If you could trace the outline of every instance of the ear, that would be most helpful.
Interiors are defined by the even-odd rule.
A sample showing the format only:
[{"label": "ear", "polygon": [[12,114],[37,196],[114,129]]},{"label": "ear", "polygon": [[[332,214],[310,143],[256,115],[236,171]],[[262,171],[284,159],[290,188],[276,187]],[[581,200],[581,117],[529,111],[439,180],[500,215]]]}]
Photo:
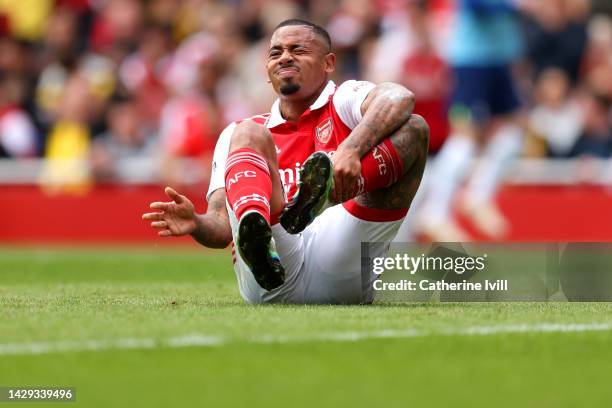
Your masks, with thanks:
[{"label": "ear", "polygon": [[336,54],[332,53],[327,53],[324,58],[325,66],[325,72],[329,74],[330,74],[335,71],[336,58]]}]

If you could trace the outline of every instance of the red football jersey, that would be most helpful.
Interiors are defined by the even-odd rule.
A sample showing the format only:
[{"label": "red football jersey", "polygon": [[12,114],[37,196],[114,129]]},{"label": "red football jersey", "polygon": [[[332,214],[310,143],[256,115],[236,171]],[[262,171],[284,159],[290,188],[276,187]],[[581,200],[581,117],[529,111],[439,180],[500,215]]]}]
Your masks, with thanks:
[{"label": "red football jersey", "polygon": [[[284,188],[287,201],[291,200],[297,191],[299,171],[305,160],[315,151],[334,152],[339,145],[362,119],[361,106],[367,95],[375,85],[371,82],[351,80],[337,86],[330,80],[315,102],[302,114],[297,122],[285,121],[280,112],[280,101],[278,100],[273,104],[270,113],[255,116],[248,119],[266,126],[272,134],[276,147],[280,178]],[[214,154],[211,180],[207,196],[207,200],[214,190],[225,187],[224,172],[229,149],[230,139],[237,122],[233,122],[223,131],[218,139]]]}]

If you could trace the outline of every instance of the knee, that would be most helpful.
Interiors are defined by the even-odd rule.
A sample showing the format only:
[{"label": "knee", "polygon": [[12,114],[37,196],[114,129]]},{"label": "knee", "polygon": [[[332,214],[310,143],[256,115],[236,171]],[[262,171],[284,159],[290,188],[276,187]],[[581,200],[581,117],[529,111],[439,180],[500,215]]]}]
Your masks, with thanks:
[{"label": "knee", "polygon": [[412,114],[408,121],[405,122],[400,128],[391,138],[391,140],[395,147],[399,149],[399,151],[405,151],[410,157],[410,161],[414,160],[414,155],[416,152],[418,156],[426,157],[429,144],[429,126],[423,117],[416,114]]},{"label": "knee", "polygon": [[246,120],[236,125],[231,138],[231,150],[242,148],[251,148],[264,154],[275,152],[273,139],[271,133],[265,126],[250,120]]},{"label": "knee", "polygon": [[430,131],[429,126],[424,118],[420,115],[416,114],[412,114],[407,123],[411,139],[415,140],[420,146],[426,150],[428,149],[429,143]]}]

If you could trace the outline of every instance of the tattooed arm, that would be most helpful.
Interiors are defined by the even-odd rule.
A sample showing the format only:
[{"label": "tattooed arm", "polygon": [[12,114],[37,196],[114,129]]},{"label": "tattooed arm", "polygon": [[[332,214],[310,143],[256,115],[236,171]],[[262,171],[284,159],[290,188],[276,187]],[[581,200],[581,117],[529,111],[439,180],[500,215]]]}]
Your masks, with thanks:
[{"label": "tattooed arm", "polygon": [[226,199],[224,189],[218,189],[210,196],[208,208],[206,214],[196,214],[194,205],[188,198],[167,187],[165,191],[166,195],[174,201],[168,202],[157,202],[151,203],[150,208],[158,211],[151,213],[143,214],[143,219],[152,221],[151,226],[159,230],[158,235],[164,237],[190,235],[198,242],[204,246],[212,248],[224,248],[228,245],[232,238],[228,215],[225,203]]},{"label": "tattooed arm", "polygon": [[403,86],[392,83],[381,83],[369,92],[361,107],[363,117],[360,123],[356,126],[348,137],[341,143],[333,157],[334,169],[334,197],[337,202],[343,202],[350,198],[353,190],[361,171],[361,158],[384,139],[408,121],[413,110],[415,101],[414,94]]},{"label": "tattooed arm", "polygon": [[226,197],[224,189],[217,189],[210,197],[208,207],[206,214],[200,215],[196,215],[196,228],[191,234],[194,240],[207,247],[214,248],[225,248],[232,241],[232,236],[226,204]]}]

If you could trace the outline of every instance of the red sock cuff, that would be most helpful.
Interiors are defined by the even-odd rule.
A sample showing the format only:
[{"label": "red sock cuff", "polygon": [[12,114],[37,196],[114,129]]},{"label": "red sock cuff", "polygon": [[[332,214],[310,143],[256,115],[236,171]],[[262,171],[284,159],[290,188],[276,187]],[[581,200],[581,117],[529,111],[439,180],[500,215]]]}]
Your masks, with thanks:
[{"label": "red sock cuff", "polygon": [[270,199],[272,191],[272,183],[267,162],[261,155],[254,150],[249,148],[243,148],[231,152],[227,159],[225,173],[225,180],[226,184],[225,188],[227,200],[239,221],[245,213],[251,211],[257,211],[270,223]]},{"label": "red sock cuff", "polygon": [[255,166],[259,169],[265,172],[269,175],[269,169],[268,165],[266,161],[258,152],[253,149],[249,148],[241,148],[231,152],[228,156],[225,168],[225,176],[226,178],[229,169],[237,164],[245,163],[251,164]]},{"label": "red sock cuff", "polygon": [[404,171],[402,162],[397,151],[389,139],[385,139],[362,158],[361,178],[358,184],[355,196],[364,192],[368,192],[387,187],[397,182],[402,176]]},{"label": "red sock cuff", "polygon": [[402,177],[404,169],[403,168],[403,163],[396,149],[389,138],[387,138],[380,144],[378,146],[381,150],[389,159],[391,174],[391,179],[389,185],[393,184],[399,180]]}]

